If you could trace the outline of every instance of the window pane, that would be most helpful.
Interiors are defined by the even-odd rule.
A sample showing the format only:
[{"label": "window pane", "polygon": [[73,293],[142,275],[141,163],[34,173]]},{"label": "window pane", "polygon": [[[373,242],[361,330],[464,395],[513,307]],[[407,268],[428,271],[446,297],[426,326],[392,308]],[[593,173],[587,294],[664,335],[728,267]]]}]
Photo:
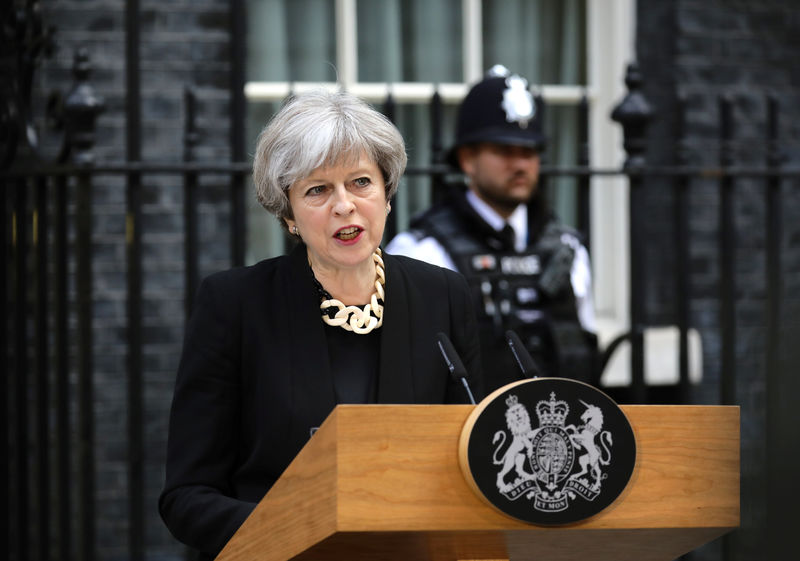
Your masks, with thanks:
[{"label": "window pane", "polygon": [[[279,221],[265,209],[257,200],[254,194],[252,182],[249,180],[245,197],[247,212],[246,222],[247,234],[246,263],[251,264],[266,258],[283,254],[286,235]],[[280,107],[281,102],[263,102],[248,105],[248,112],[246,133],[248,153],[254,153],[258,136],[263,128]]]},{"label": "window pane", "polygon": [[483,0],[484,54],[484,67],[489,68],[495,64],[503,64],[513,72],[521,74],[534,84],[553,84],[578,85],[586,83],[585,0]]},{"label": "window pane", "polygon": [[[549,166],[564,167],[571,167],[578,164],[579,147],[578,142],[578,106],[560,106],[550,105],[546,107],[544,126],[546,138],[546,149],[542,156],[542,163]],[[547,199],[551,207],[559,217],[567,224],[577,227],[577,178],[568,176],[551,176],[542,181]]]},{"label": "window pane", "polygon": [[[433,162],[433,141],[431,131],[431,111],[428,105],[398,104],[395,114],[395,122],[405,140],[408,157],[408,171],[401,182],[392,207],[400,231],[407,229],[410,218],[415,214],[428,208],[431,204],[433,183],[431,177],[426,173],[413,173],[417,170],[428,168]],[[444,109],[444,120],[442,132],[445,139],[439,139],[445,149],[452,145],[452,136],[451,132],[454,128],[454,116],[455,110],[452,106]]]},{"label": "window pane", "polygon": [[461,25],[461,0],[357,0],[359,80],[367,82],[401,81],[444,82],[458,82],[462,80]]},{"label": "window pane", "polygon": [[[357,20],[358,80],[362,82],[463,82],[462,23],[462,0],[356,0]],[[528,79],[531,84],[557,84],[578,85],[586,83],[586,19],[585,0],[482,0],[484,70],[499,62]],[[336,81],[335,0],[248,0],[248,81]],[[410,171],[402,181],[393,209],[401,230],[406,228],[410,216],[429,207],[432,197],[432,179],[425,173],[415,175],[412,171],[434,164],[429,104],[418,105],[399,105],[394,116],[408,146]],[[547,106],[545,132],[549,142],[543,161],[550,165],[574,165],[576,156],[575,108]],[[282,252],[284,235],[275,221],[251,198],[249,212],[249,260]],[[575,180],[550,176],[544,183],[547,195],[557,212],[568,222],[575,222]],[[248,139],[252,147],[258,133],[279,104],[250,104]],[[453,144],[456,107],[445,105],[439,149],[446,150]]]},{"label": "window pane", "polygon": [[335,0],[251,0],[248,4],[248,81],[336,81]]}]

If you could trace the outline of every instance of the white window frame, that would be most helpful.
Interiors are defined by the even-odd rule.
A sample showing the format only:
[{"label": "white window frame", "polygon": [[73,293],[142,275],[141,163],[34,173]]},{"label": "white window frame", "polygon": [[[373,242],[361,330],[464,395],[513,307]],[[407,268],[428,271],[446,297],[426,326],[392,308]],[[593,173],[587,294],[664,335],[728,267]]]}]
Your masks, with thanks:
[{"label": "white window frame", "polygon": [[[620,169],[625,157],[621,127],[609,120],[611,112],[627,93],[624,78],[628,63],[636,61],[635,40],[636,4],[634,0],[587,0],[587,40],[589,72],[589,89],[592,93],[590,116],[590,163],[595,168]],[[598,334],[602,347],[630,328],[629,184],[625,176],[598,176],[592,178],[590,193],[593,283]],[[676,326],[647,327],[644,334],[645,356],[644,375],[646,384],[677,384],[679,376],[678,355],[679,332]],[[626,385],[630,383],[630,344],[620,346],[604,371],[603,383],[607,385]],[[692,328],[688,333],[690,382],[697,383],[702,376],[702,345],[698,331]]]},{"label": "white window frame", "polygon": [[[485,70],[483,66],[481,0],[462,0],[462,23],[464,32],[462,43],[465,83],[406,82],[374,83],[359,82],[357,74],[358,64],[356,22],[356,0],[335,0],[336,34],[336,65],[339,82],[270,82],[250,81],[245,84],[245,96],[251,102],[281,101],[292,91],[298,93],[317,88],[336,90],[342,88],[370,102],[381,102],[390,92],[398,103],[427,103],[437,90],[445,103],[458,104],[467,93],[468,85],[480,79]],[[592,89],[580,86],[544,85],[540,90],[547,103],[576,105],[585,93],[592,99],[597,95]],[[597,0],[586,0],[590,8]],[[620,0],[630,4],[633,0]]]},{"label": "white window frame", "polygon": [[[588,96],[590,111],[590,166],[603,169],[619,169],[624,159],[621,128],[610,120],[610,113],[626,94],[624,75],[627,64],[635,60],[635,0],[586,0],[588,81],[587,86],[541,85],[539,91],[548,104],[577,105],[584,95]],[[336,53],[339,82],[247,82],[244,95],[250,102],[281,101],[292,91],[298,93],[319,87],[334,90],[342,88],[370,102],[382,102],[390,92],[399,104],[427,103],[437,90],[444,103],[459,104],[467,92],[468,86],[483,76],[482,21],[481,0],[462,0],[464,83],[428,83],[424,82],[366,83],[358,81],[356,0],[335,0],[337,46]],[[602,346],[629,328],[629,238],[628,183],[623,176],[592,177],[590,193],[592,253],[594,296],[599,336]],[[626,383],[629,378],[629,364],[623,352],[605,381],[609,383]]]},{"label": "white window frame", "polygon": [[[610,113],[626,94],[624,79],[627,64],[635,59],[635,0],[587,0],[587,40],[589,72],[588,76],[589,88],[592,93],[590,116],[590,163],[593,167],[619,169],[624,159],[622,128],[611,121]],[[629,204],[627,179],[620,176],[598,176],[592,178],[590,192],[592,254],[594,299],[598,325],[598,335],[603,346],[615,337],[629,328],[630,269],[629,264]],[[622,371],[614,377],[625,376]]]}]

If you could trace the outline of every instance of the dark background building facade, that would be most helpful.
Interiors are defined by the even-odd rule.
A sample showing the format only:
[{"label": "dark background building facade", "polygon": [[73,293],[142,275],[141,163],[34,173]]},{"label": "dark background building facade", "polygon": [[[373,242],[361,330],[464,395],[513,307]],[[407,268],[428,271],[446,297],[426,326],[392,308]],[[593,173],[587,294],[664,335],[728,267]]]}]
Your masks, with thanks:
[{"label": "dark background building facade", "polygon": [[[242,2],[214,0],[134,1],[107,0],[15,2],[3,11],[3,150],[20,145],[7,169],[34,167],[55,159],[64,133],[43,127],[52,91],[61,91],[63,104],[76,81],[84,80],[103,101],[87,150],[73,150],[66,163],[89,153],[95,168],[89,191],[73,180],[65,184],[68,248],[66,391],[70,398],[65,417],[48,414],[43,440],[7,422],[9,458],[6,539],[11,559],[181,559],[185,551],[168,533],[157,515],[156,502],[163,478],[167,418],[192,280],[241,262],[240,248],[241,192],[231,192],[232,179],[241,186],[251,150],[244,143]],[[794,412],[800,354],[800,178],[787,172],[773,184],[755,169],[800,167],[800,5],[794,0],[658,0],[637,2],[636,47],[643,94],[653,109],[646,136],[646,164],[658,166],[739,167],[744,171],[730,181],[710,173],[692,173],[687,190],[688,294],[679,294],[674,275],[679,262],[675,173],[646,174],[641,187],[643,220],[642,287],[645,324],[677,324],[678,302],[687,302],[689,323],[703,335],[703,380],[680,398],[690,404],[739,404],[742,409],[742,529],[690,555],[690,559],[751,560],[792,558],[786,542],[797,523],[799,416]],[[33,322],[14,320],[36,296],[14,264],[26,241],[34,249],[36,195],[5,175],[5,322],[6,410],[9,419],[35,415],[57,399],[54,393],[37,402],[40,383],[23,380],[24,372],[44,371],[54,385],[56,353],[37,354]],[[89,353],[77,342],[82,326],[76,315],[82,300],[78,245],[91,239]],[[67,421],[69,477],[65,483],[42,466],[40,449],[59,447],[58,425]],[[25,104],[40,127],[39,153],[9,134]],[[779,224],[777,282],[764,273],[774,258],[769,225]],[[187,174],[169,167],[188,161],[211,168],[190,178],[197,188],[187,189]],[[196,235],[195,271],[187,281],[187,233],[190,223]],[[91,214],[89,235],[78,225],[81,192],[88,195]],[[138,175],[120,162],[159,162]],[[37,62],[29,89],[20,70],[34,57]],[[48,318],[45,345],[57,339],[58,321]],[[90,74],[75,74],[76,56],[85,52]],[[777,111],[774,142],[769,140],[770,103]],[[91,397],[90,428],[78,394]],[[66,508],[67,521],[59,523],[46,509]],[[88,359],[91,363],[88,393],[80,372]],[[130,324],[132,290],[136,295],[138,323]],[[140,255],[138,274],[130,275],[131,251]],[[55,256],[50,254],[45,275],[56,277]],[[138,446],[131,447],[131,421],[138,425]],[[733,228],[730,240],[720,240],[729,219]],[[47,232],[47,242],[58,243],[56,229]],[[89,438],[93,453],[79,456]],[[733,294],[728,305],[719,299],[726,290]],[[132,362],[139,382],[131,386]],[[43,465],[58,462],[54,451]],[[185,212],[191,196],[195,213]],[[55,193],[44,208],[55,206]]]},{"label": "dark background building facade", "polygon": [[[741,493],[742,527],[727,543],[714,543],[703,552],[711,558],[724,552],[732,559],[779,559],[793,556],[788,543],[791,525],[798,515],[781,503],[798,488],[789,482],[785,493],[779,489],[786,481],[781,465],[798,465],[789,443],[797,439],[797,414],[780,402],[796,391],[798,312],[800,308],[800,232],[797,227],[798,197],[796,178],[781,184],[782,202],[775,215],[782,225],[779,322],[782,327],[779,341],[770,341],[767,314],[770,286],[764,273],[768,263],[768,227],[777,221],[771,217],[765,180],[745,176],[726,188],[714,179],[694,181],[688,191],[691,277],[691,321],[703,334],[704,383],[692,392],[693,403],[715,403],[721,398],[715,383],[722,375],[719,279],[728,270],[735,283],[735,353],[731,362],[736,373],[735,403],[742,407]],[[678,1],[639,1],[637,20],[637,58],[645,76],[643,90],[657,112],[648,130],[648,163],[677,164],[759,166],[773,160],[796,166],[800,159],[800,127],[796,118],[800,97],[800,40],[796,34],[800,23],[800,6],[796,2]],[[646,256],[648,312],[650,321],[673,321],[675,293],[671,279],[675,263],[667,217],[676,199],[664,180],[653,182],[648,192],[649,236],[661,242]],[[736,228],[730,247],[731,262],[725,269],[720,256],[720,204],[731,204]],[[768,142],[769,97],[780,106],[777,121],[779,143]],[[782,377],[770,374],[765,350],[772,344],[779,345]],[[730,100],[729,142],[717,142],[725,133],[721,123],[720,97]],[[673,144],[683,126],[687,139],[680,147]],[[731,200],[723,202],[721,189],[729,189]]]}]

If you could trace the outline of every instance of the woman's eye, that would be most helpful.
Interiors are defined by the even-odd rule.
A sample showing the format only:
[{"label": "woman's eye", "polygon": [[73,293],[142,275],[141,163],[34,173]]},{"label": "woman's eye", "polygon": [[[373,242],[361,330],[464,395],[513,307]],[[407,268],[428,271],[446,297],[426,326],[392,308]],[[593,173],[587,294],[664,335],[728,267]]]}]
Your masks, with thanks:
[{"label": "woman's eye", "polygon": [[367,177],[360,177],[355,180],[355,184],[358,186],[363,187],[369,186],[371,182],[369,178]]},{"label": "woman's eye", "polygon": [[306,192],[306,195],[318,195],[323,193],[325,189],[325,185],[316,185],[318,186],[313,186],[309,188]]}]

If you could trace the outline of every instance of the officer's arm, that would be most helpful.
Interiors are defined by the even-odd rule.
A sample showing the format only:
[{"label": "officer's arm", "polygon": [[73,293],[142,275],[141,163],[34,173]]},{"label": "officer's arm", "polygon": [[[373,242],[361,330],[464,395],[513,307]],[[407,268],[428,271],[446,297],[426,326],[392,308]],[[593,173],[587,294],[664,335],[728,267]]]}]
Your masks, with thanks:
[{"label": "officer's arm", "polygon": [[574,292],[578,317],[583,328],[588,332],[596,333],[596,323],[593,299],[591,269],[588,252],[584,246],[580,245],[575,252],[570,275],[572,287]]},{"label": "officer's arm", "polygon": [[453,261],[445,250],[434,237],[429,237],[419,238],[410,232],[402,232],[393,238],[385,249],[388,254],[403,255],[417,259],[442,267],[455,271],[457,270]]}]

